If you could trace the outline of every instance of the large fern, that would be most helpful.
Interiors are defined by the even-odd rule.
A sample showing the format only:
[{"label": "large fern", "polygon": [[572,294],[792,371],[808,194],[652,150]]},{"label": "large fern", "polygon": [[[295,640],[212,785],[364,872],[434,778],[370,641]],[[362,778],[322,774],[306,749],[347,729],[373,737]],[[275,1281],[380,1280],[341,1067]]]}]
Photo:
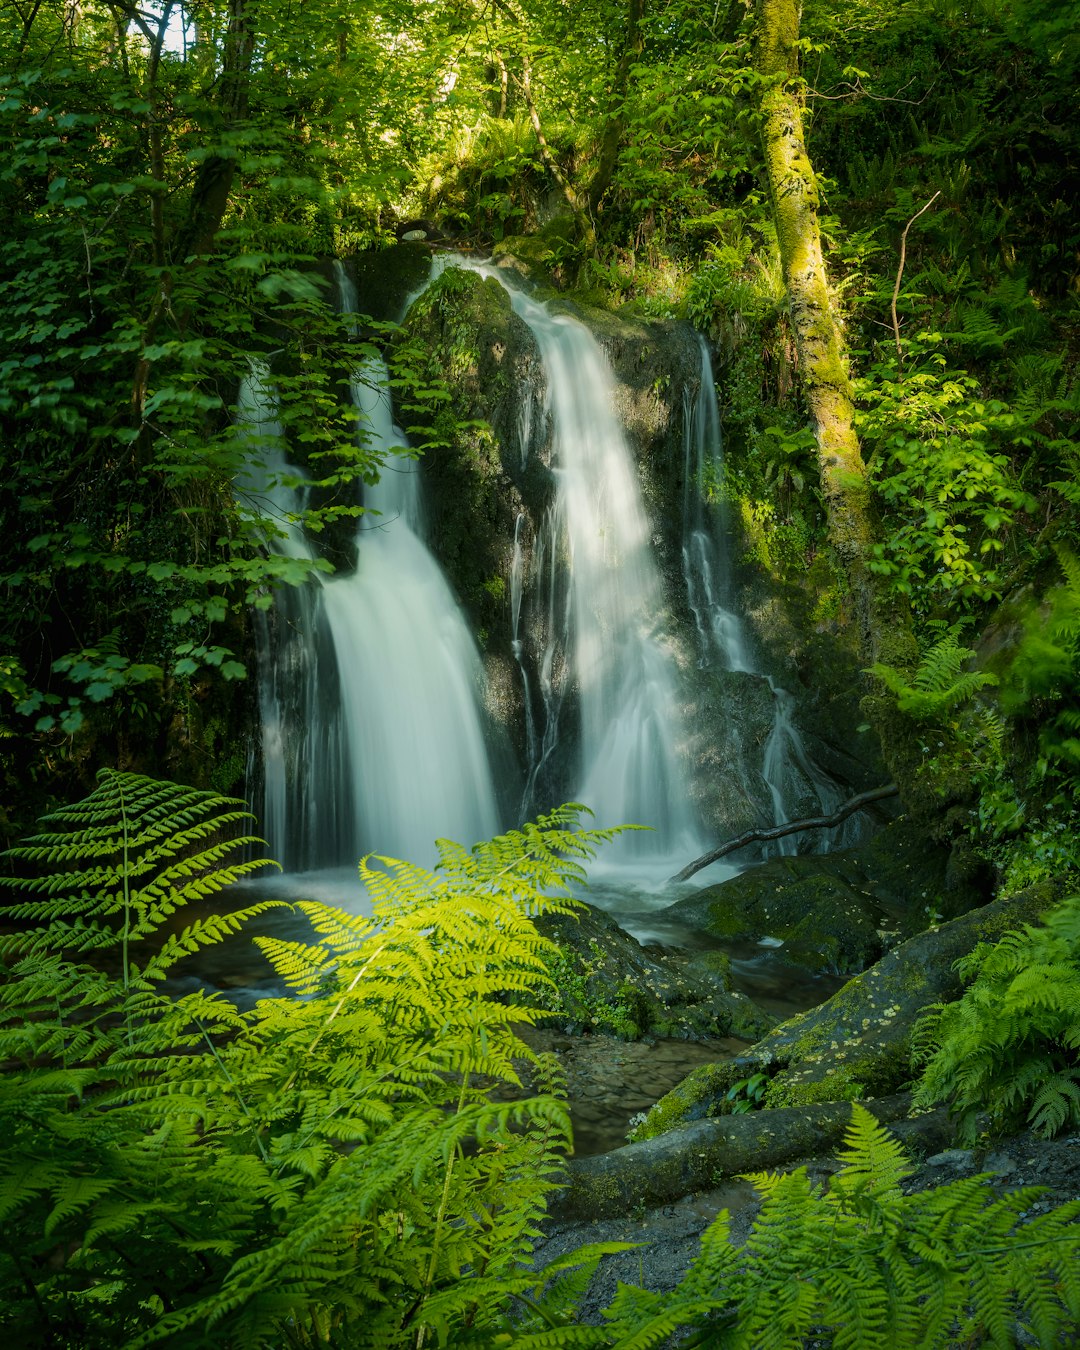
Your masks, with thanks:
[{"label": "large fern", "polygon": [[963,670],[964,663],[974,654],[973,650],[962,645],[959,639],[963,624],[952,624],[947,627],[933,620],[929,627],[945,628],[941,635],[922,656],[914,674],[910,679],[902,672],[882,663],[874,664],[868,672],[880,679],[895,696],[899,710],[918,721],[934,721],[969,698],[980,688],[998,681],[992,673]]},{"label": "large fern", "polygon": [[529,1020],[532,991],[546,979],[545,946],[528,915],[570,906],[565,886],[610,831],[581,830],[573,807],[470,851],[443,842],[436,872],[373,858],[360,867],[374,906],[371,919],[315,903],[302,905],[315,933],[308,944],[263,936],[261,946],[295,996],[265,1001],[249,1013],[201,993],[170,999],[160,979],[179,956],[235,927],[236,917],[200,919],[154,948],[155,929],[185,903],[249,869],[221,833],[244,819],[240,804],[128,775],[106,773],[92,798],[49,819],[50,830],[11,852],[18,898],[7,914],[22,927],[4,941],[10,976],[0,995],[0,1051],[10,1068],[0,1081],[0,1322],[18,1345],[258,1347],[334,1343],[380,1350],[445,1342],[454,1328],[489,1326],[510,1291],[530,1285],[519,1268],[568,1141],[568,1120],[554,1065],[533,1065],[543,1092],[516,1103],[493,1104],[486,1089],[494,1080],[515,1083],[524,1051],[512,1024]]},{"label": "large fern", "polygon": [[[1073,1202],[1035,1220],[1020,1222],[1040,1192],[1028,1187],[998,1198],[983,1175],[907,1195],[901,1185],[911,1169],[900,1146],[864,1107],[855,1104],[842,1165],[825,1190],[810,1183],[804,1168],[784,1176],[757,1175],[750,1178],[763,1194],[763,1207],[744,1246],[732,1245],[725,1211],[703,1236],[700,1254],[677,1289],[659,1294],[621,1285],[601,1327],[554,1331],[537,1316],[499,1344],[530,1350],[567,1345],[639,1350],[671,1344],[726,1350],[795,1350],[824,1341],[836,1350],[937,1350],[962,1345],[1014,1346],[1017,1320],[1025,1321],[1040,1347],[1058,1346],[1080,1319],[1080,1202]],[[537,1314],[547,1311],[541,1295]]]},{"label": "large fern", "polygon": [[1026,1124],[1043,1136],[1080,1123],[1080,896],[1073,896],[1046,916],[1044,926],[1007,934],[994,946],[981,945],[957,966],[970,985],[957,1002],[937,1006],[919,1023],[915,1051],[926,1062],[915,1100],[924,1105],[950,1100],[959,1122],[961,1137],[969,1142],[976,1136],[979,1114],[987,1111],[995,1128],[1006,1129]]}]

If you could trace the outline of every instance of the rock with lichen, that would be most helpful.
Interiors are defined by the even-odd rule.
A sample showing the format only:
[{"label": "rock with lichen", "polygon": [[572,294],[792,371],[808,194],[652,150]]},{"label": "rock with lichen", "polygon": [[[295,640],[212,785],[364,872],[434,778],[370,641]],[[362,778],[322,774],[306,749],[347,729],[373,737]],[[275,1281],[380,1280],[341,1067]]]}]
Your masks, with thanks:
[{"label": "rock with lichen", "polygon": [[1006,932],[1033,921],[1059,898],[1055,886],[1044,883],[981,907],[910,938],[817,1007],[781,1023],[743,1054],[723,1064],[701,1066],[654,1106],[632,1137],[645,1140],[681,1123],[729,1112],[740,1103],[750,1106],[746,1091],[738,1088],[757,1073],[767,1079],[757,1096],[766,1107],[777,1107],[877,1097],[896,1091],[912,1080],[911,1039],[918,1016],[930,1006],[958,998],[962,988],[954,963],[981,942],[996,941]]}]

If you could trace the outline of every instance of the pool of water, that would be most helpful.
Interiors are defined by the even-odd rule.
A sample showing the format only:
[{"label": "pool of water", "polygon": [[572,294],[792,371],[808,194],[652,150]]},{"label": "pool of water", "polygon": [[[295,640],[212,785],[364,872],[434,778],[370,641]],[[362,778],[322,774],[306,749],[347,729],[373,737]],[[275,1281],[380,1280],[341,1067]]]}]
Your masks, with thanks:
[{"label": "pool of water", "polygon": [[[622,1145],[633,1120],[676,1086],[695,1067],[732,1058],[749,1043],[732,1037],[698,1042],[648,1039],[631,1043],[601,1034],[575,1036],[547,1028],[522,1028],[520,1035],[535,1050],[556,1053],[565,1072],[577,1155],[604,1152]],[[372,910],[354,869],[336,871],[286,875],[266,872],[185,910],[173,922],[180,928],[199,916],[268,900],[279,902],[236,934],[180,964],[170,984],[177,993],[201,987],[220,990],[240,1007],[251,1007],[261,998],[287,992],[251,938],[257,934],[308,942],[314,937],[309,921],[288,902],[303,899],[319,900],[365,916]],[[814,976],[786,965],[780,949],[752,944],[724,943],[665,918],[665,908],[694,888],[693,883],[670,886],[657,868],[657,876],[629,880],[614,873],[600,874],[581,895],[605,910],[642,943],[684,950],[718,949],[730,956],[733,986],[780,1019],[822,1002],[844,982],[839,976]]]}]

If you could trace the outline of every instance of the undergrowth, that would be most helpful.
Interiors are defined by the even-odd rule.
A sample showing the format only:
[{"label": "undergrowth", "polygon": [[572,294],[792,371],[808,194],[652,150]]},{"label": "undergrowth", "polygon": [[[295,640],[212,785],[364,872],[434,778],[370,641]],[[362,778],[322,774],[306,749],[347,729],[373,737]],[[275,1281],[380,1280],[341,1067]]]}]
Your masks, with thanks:
[{"label": "undergrowth", "polygon": [[[435,872],[377,857],[360,863],[372,915],[305,901],[296,906],[313,936],[266,932],[256,940],[289,992],[243,1012],[216,994],[176,992],[167,982],[183,960],[257,916],[268,925],[278,902],[191,918],[183,910],[251,870],[242,802],[106,769],[89,799],[43,820],[45,830],[8,854],[15,894],[0,947],[7,972],[0,1008],[0,1329],[18,1347],[215,1347],[220,1350],[466,1346],[640,1350],[665,1344],[793,1349],[824,1335],[834,1347],[1012,1345],[1018,1319],[1047,1348],[1080,1319],[1080,1201],[1023,1223],[1037,1191],[996,1196],[979,1176],[911,1196],[901,1186],[909,1171],[898,1143],[856,1104],[840,1169],[824,1192],[800,1169],[787,1176],[752,1176],[765,1203],[744,1246],[731,1244],[726,1212],[709,1228],[687,1277],[667,1294],[622,1285],[599,1326],[577,1322],[577,1306],[601,1259],[627,1244],[591,1244],[538,1271],[527,1263],[570,1136],[559,1070],[516,1040],[513,1024],[532,1020],[553,956],[531,916],[572,909],[566,885],[583,881],[583,863],[616,831],[579,828],[580,808],[569,806],[470,850],[442,840]],[[528,1060],[541,1094],[511,1104],[490,1101],[492,1083],[518,1085],[518,1062]],[[1076,946],[1076,903],[1050,937]],[[1063,1100],[1075,1105],[1072,1076],[1057,1069]]]}]

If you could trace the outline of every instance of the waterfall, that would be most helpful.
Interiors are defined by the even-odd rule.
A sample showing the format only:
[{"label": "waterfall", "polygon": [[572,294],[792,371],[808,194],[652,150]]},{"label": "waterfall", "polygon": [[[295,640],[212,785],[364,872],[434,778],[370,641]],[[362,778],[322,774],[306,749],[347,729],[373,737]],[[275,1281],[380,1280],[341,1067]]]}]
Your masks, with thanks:
[{"label": "waterfall", "polygon": [[[327,625],[319,574],[314,571],[303,584],[278,586],[270,610],[254,609],[261,739],[260,774],[249,771],[249,779],[261,778],[260,828],[271,847],[271,854],[295,870],[308,870],[340,860],[348,838],[352,810],[344,748],[339,731],[340,709],[335,651]],[[264,364],[253,363],[251,373],[242,383],[238,397],[239,429],[251,447],[249,462],[235,484],[238,496],[255,517],[272,522],[273,532],[266,542],[269,552],[285,566],[290,559],[317,565],[317,557],[299,523],[308,495],[305,489],[287,485],[299,476],[286,460],[272,384]],[[318,782],[326,787],[319,795],[303,789],[303,785]]]},{"label": "waterfall", "polygon": [[365,494],[366,515],[360,520],[358,568],[352,577],[329,580],[324,587],[326,611],[341,674],[343,729],[348,746],[352,793],[356,804],[358,854],[370,850],[421,863],[431,861],[433,839],[444,836],[468,845],[499,832],[499,820],[479,698],[483,679],[479,656],[451,588],[424,542],[421,479],[418,464],[391,452],[405,440],[393,425],[385,371],[380,367],[353,380],[354,397],[373,441],[386,456],[378,485]]},{"label": "waterfall", "polygon": [[[514,310],[533,333],[545,367],[556,493],[547,546],[553,564],[560,529],[569,566],[570,659],[580,710],[579,796],[603,824],[636,823],[650,825],[657,833],[623,840],[620,851],[655,856],[694,848],[696,831],[680,757],[682,730],[678,706],[676,671],[664,630],[665,604],[631,450],[614,412],[614,380],[610,365],[590,331],[574,317],[554,313],[510,285],[497,269],[456,256],[445,261],[494,278],[507,289]],[[549,642],[558,625],[554,612],[548,617]]]},{"label": "waterfall", "polygon": [[[722,506],[711,529],[705,511],[705,484],[719,485],[723,482],[722,436],[711,361],[705,341],[699,336],[701,368],[698,396],[693,403],[687,395],[684,401],[684,433],[685,467],[683,513],[683,570],[689,603],[697,630],[701,665],[708,665],[714,654],[727,670],[766,679],[773,699],[773,723],[763,751],[759,773],[768,793],[775,825],[791,821],[795,804],[800,800],[827,814],[841,804],[845,794],[811,759],[794,718],[795,697],[759,668],[730,599],[729,528]],[[763,847],[763,853],[795,854],[799,845],[796,836],[788,836]]]},{"label": "waterfall", "polygon": [[[446,836],[468,845],[500,829],[481,707],[482,673],[478,654],[448,583],[425,545],[421,479],[417,463],[400,453],[406,439],[394,425],[383,363],[367,362],[351,383],[362,434],[383,466],[377,486],[368,489],[357,535],[358,561],[353,575],[317,575],[301,588],[283,587],[275,594],[272,621],[258,620],[263,776],[263,826],[273,853],[290,869],[342,867],[370,851],[428,864],[434,859],[433,840]],[[314,560],[310,544],[296,521],[305,506],[304,492],[280,485],[290,472],[280,448],[264,453],[265,477],[252,470],[245,488],[254,482],[286,527],[268,546],[284,557]],[[281,441],[265,379],[255,376],[241,394],[245,423],[260,440]],[[342,308],[356,310],[356,296],[343,286]]]},{"label": "waterfall", "polygon": [[[501,827],[489,752],[480,659],[450,587],[426,545],[422,474],[394,424],[384,366],[368,362],[351,383],[361,433],[383,467],[377,485],[366,490],[354,574],[314,572],[303,586],[280,588],[270,613],[255,615],[260,652],[264,829],[276,854],[291,868],[341,867],[369,850],[428,863],[436,836],[471,843]],[[499,281],[536,343],[545,369],[544,392],[522,396],[516,428],[522,471],[540,427],[548,435],[555,497],[531,531],[519,513],[508,563],[510,648],[522,680],[526,772],[520,815],[529,817],[569,795],[588,804],[600,824],[639,823],[654,831],[628,836],[606,854],[617,870],[631,860],[639,872],[703,850],[686,769],[688,735],[681,710],[685,698],[633,454],[614,412],[614,373],[585,324],[538,304],[489,265],[443,254],[433,270],[458,265]],[[722,471],[720,425],[708,351],[702,342],[699,396],[685,401],[685,477],[682,560],[687,601],[696,625],[699,665],[769,683],[775,715],[759,766],[736,747],[726,771],[754,783],[746,796],[771,803],[773,819],[781,823],[809,798],[827,809],[841,794],[809,757],[795,721],[793,696],[761,672],[730,595],[727,533],[699,489]],[[242,394],[243,417],[265,477],[254,469],[242,490],[258,492],[283,526],[267,546],[285,561],[319,562],[301,527],[305,492],[279,484],[304,477],[286,462],[267,377],[256,373]],[[339,267],[342,307],[355,312],[356,297]]]},{"label": "waterfall", "polygon": [[697,400],[692,402],[688,388],[684,393],[684,466],[682,563],[689,606],[694,617],[698,637],[700,665],[708,666],[715,654],[726,670],[755,674],[741,621],[729,605],[728,527],[720,507],[718,527],[714,528],[706,513],[707,484],[717,490],[723,481],[722,436],[712,368],[707,346],[699,334],[700,376]]}]

